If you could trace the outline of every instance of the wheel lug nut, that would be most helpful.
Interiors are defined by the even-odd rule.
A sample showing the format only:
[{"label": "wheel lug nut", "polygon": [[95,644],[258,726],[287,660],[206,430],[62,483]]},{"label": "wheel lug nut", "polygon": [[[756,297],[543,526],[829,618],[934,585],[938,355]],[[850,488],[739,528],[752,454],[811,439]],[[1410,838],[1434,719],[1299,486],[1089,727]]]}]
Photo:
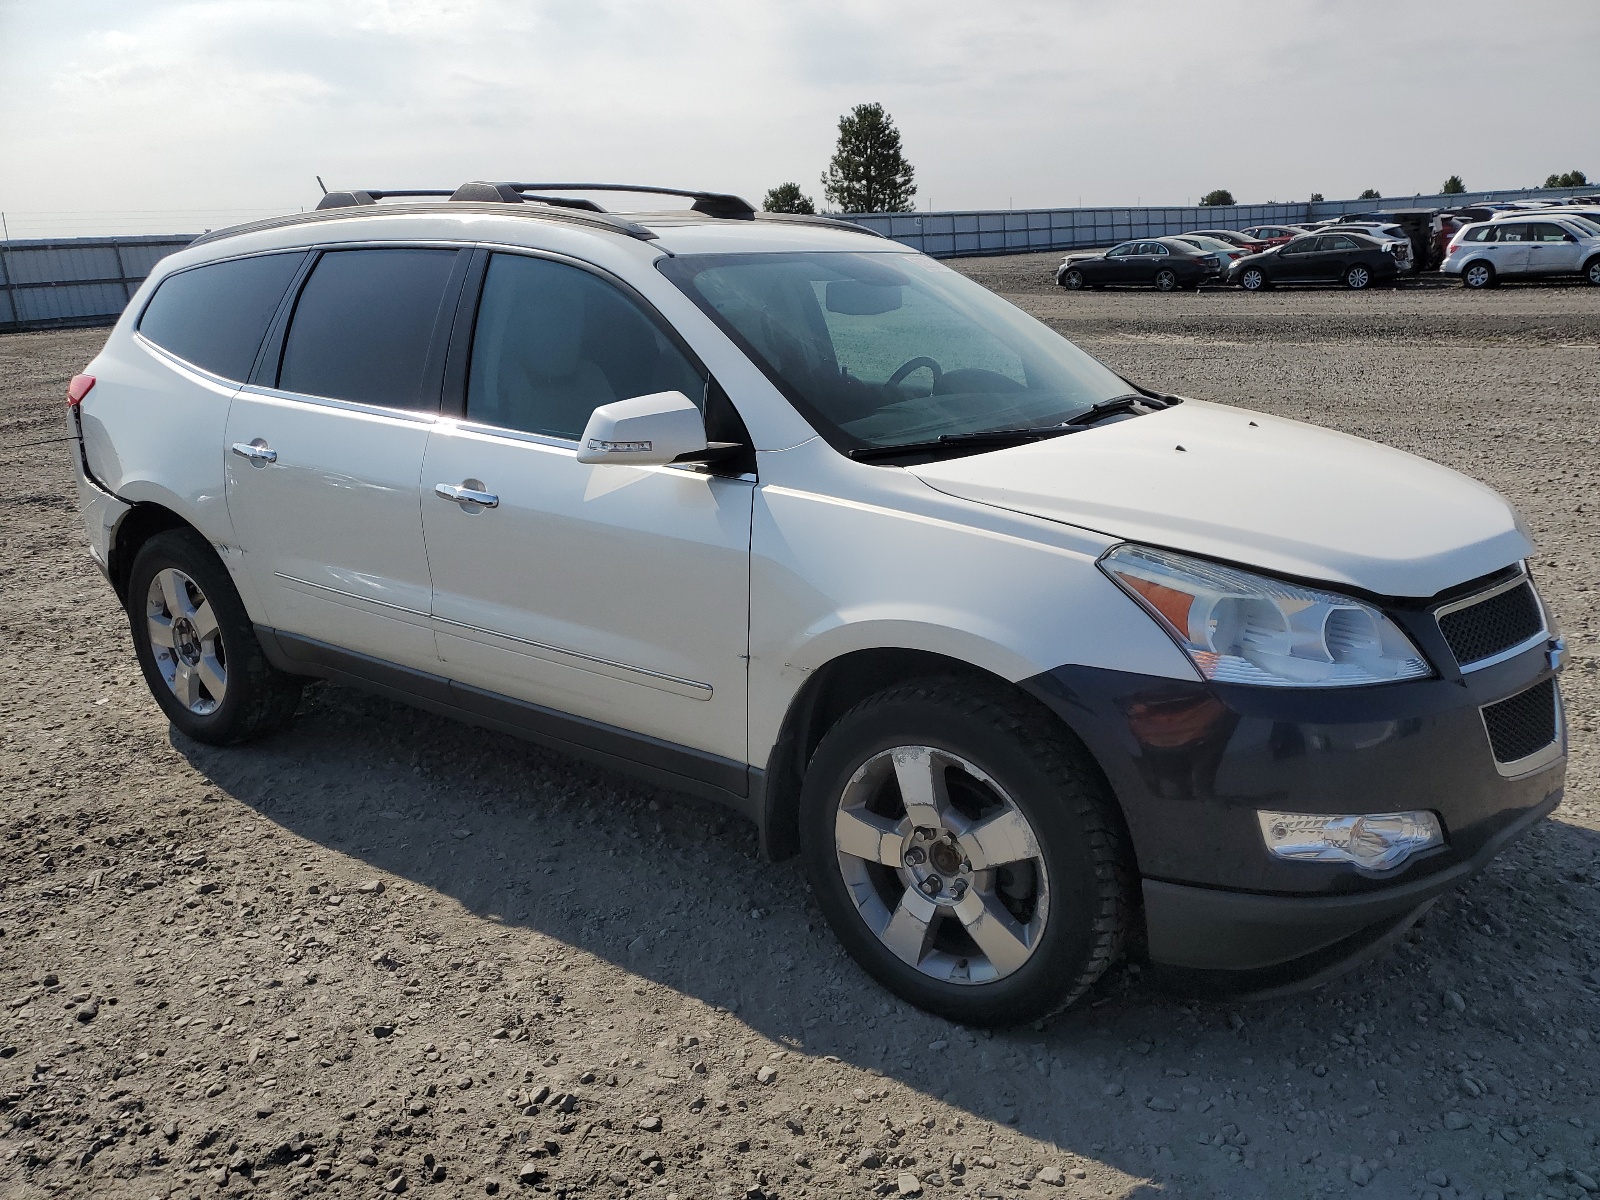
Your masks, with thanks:
[{"label": "wheel lug nut", "polygon": [[941,879],[937,876],[929,876],[920,885],[922,891],[930,896],[938,894],[941,890],[943,885]]},{"label": "wheel lug nut", "polygon": [[921,864],[925,859],[926,855],[920,848],[913,846],[906,851],[905,856],[905,860],[908,864],[915,865]]},{"label": "wheel lug nut", "polygon": [[958,878],[952,885],[952,893],[958,900],[963,897],[968,887],[967,881]]}]

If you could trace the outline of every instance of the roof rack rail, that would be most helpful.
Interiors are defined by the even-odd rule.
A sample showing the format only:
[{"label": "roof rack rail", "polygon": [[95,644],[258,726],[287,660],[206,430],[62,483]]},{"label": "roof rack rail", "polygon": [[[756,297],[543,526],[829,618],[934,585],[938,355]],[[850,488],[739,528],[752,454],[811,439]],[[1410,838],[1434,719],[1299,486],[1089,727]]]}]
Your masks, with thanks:
[{"label": "roof rack rail", "polygon": [[515,203],[531,202],[604,213],[599,205],[587,199],[541,194],[555,192],[616,192],[674,196],[692,199],[690,209],[704,215],[727,219],[752,219],[756,210],[747,200],[732,194],[639,185],[594,183],[522,183],[471,181],[451,191],[439,189],[364,189],[327,192],[319,201],[317,210],[368,205],[386,199],[441,197],[455,201]]}]

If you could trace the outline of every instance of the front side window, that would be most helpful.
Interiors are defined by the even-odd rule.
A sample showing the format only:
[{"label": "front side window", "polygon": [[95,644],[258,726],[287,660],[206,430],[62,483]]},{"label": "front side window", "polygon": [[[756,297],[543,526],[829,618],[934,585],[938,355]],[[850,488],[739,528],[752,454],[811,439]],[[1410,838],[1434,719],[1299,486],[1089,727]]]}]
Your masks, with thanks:
[{"label": "front side window", "polygon": [[457,250],[388,248],[325,252],[314,268],[298,298],[285,344],[278,380],[281,390],[409,410],[436,409],[438,395],[424,396],[424,370],[430,343],[445,300],[446,285],[457,259]]},{"label": "front side window", "polygon": [[242,382],[247,380],[267,328],[285,292],[304,259],[304,251],[257,256],[206,265],[174,274],[163,281],[140,317],[138,331],[145,338],[182,359],[223,378]]},{"label": "front side window", "polygon": [[1303,237],[1285,244],[1280,252],[1284,255],[1297,255],[1310,253],[1316,249],[1318,239],[1314,237]]},{"label": "front side window", "polygon": [[833,446],[841,449],[892,446],[980,432],[1057,426],[1100,401],[1129,395],[1130,385],[1056,333],[971,280],[923,256],[898,253],[813,252],[681,256],[658,261],[658,268],[730,336]]},{"label": "front side window", "polygon": [[1139,243],[1132,242],[1119,245],[1108,251],[1106,257],[1125,257],[1139,253]]},{"label": "front side window", "polygon": [[670,390],[681,391],[698,405],[704,405],[706,377],[635,302],[613,284],[582,268],[529,256],[496,253],[485,278],[472,345],[467,388],[466,415],[469,420],[508,429],[577,441],[595,408],[619,400]]}]

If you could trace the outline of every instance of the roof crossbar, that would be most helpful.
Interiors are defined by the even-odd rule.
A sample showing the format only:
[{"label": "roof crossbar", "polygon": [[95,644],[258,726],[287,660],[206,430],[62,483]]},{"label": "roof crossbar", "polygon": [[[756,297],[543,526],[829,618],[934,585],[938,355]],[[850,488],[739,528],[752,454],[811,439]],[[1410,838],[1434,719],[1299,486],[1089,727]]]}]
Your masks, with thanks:
[{"label": "roof crossbar", "polygon": [[639,185],[594,183],[500,183],[473,181],[464,184],[452,191],[441,189],[364,189],[327,192],[319,201],[317,210],[368,205],[386,199],[441,197],[456,201],[515,203],[530,202],[597,212],[606,211],[593,201],[574,197],[540,194],[558,192],[615,192],[683,197],[691,200],[691,210],[707,216],[729,219],[752,219],[756,210],[747,200],[732,194]]}]

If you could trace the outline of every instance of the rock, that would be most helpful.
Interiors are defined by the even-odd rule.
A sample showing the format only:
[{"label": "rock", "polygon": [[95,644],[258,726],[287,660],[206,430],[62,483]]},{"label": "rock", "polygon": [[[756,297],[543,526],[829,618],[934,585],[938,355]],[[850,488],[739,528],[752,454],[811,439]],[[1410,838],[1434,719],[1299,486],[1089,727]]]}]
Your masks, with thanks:
[{"label": "rock", "polygon": [[1550,1158],[1536,1164],[1538,1170],[1549,1179],[1558,1179],[1564,1176],[1567,1171],[1565,1164],[1560,1159]]},{"label": "rock", "polygon": [[376,1167],[378,1163],[377,1155],[369,1151],[358,1156],[357,1161],[361,1164],[370,1167]]},{"label": "rock", "polygon": [[393,1035],[395,1028],[394,1024],[377,1024],[372,1027],[372,1033],[375,1038],[380,1039],[386,1039]]},{"label": "rock", "polygon": [[1517,1143],[1519,1136],[1516,1130],[1509,1126],[1503,1126],[1497,1132],[1497,1136],[1506,1143],[1513,1145]]},{"label": "rock", "polygon": [[1372,1181],[1372,1170],[1362,1162],[1353,1167],[1350,1172],[1350,1181],[1360,1186],[1364,1186]]},{"label": "rock", "polygon": [[542,1181],[545,1173],[536,1163],[531,1161],[526,1163],[519,1169],[518,1180],[525,1185],[531,1185]]},{"label": "rock", "polygon": [[407,1107],[407,1114],[413,1116],[420,1116],[426,1114],[429,1109],[427,1102],[422,1097],[418,1097],[411,1100]]},{"label": "rock", "polygon": [[994,1169],[997,1165],[996,1160],[991,1156],[986,1154],[979,1157],[976,1161],[979,1166],[988,1169]]},{"label": "rock", "polygon": [[772,1084],[777,1077],[777,1072],[771,1065],[763,1065],[756,1073],[756,1078],[758,1082],[764,1085]]},{"label": "rock", "polygon": [[1443,1121],[1445,1128],[1454,1131],[1459,1131],[1470,1127],[1470,1121],[1465,1115],[1458,1111],[1451,1111],[1444,1114]]},{"label": "rock", "polygon": [[638,1128],[642,1130],[652,1132],[659,1131],[662,1127],[662,1122],[660,1116],[648,1115],[638,1119],[637,1124]]},{"label": "rock", "polygon": [[1573,1182],[1587,1191],[1592,1192],[1600,1191],[1600,1185],[1594,1178],[1582,1171],[1573,1168],[1569,1173]]},{"label": "rock", "polygon": [[1055,1186],[1062,1186],[1065,1181],[1065,1175],[1061,1168],[1053,1166],[1047,1166],[1040,1170],[1036,1178],[1043,1183]]},{"label": "rock", "polygon": [[0,1059],[8,1059],[14,1056],[17,1052],[17,1046],[10,1044],[0,1045]]},{"label": "rock", "polygon": [[373,878],[365,881],[358,886],[357,891],[364,894],[382,894],[386,889],[382,879]]},{"label": "rock", "polygon": [[1465,1000],[1458,992],[1446,990],[1442,998],[1444,1006],[1458,1013],[1464,1013],[1466,1008]]},{"label": "rock", "polygon": [[1120,1083],[1108,1083],[1102,1089],[1102,1095],[1109,1097],[1115,1097],[1124,1094],[1124,1085]]},{"label": "rock", "polygon": [[1176,1112],[1176,1106],[1173,1102],[1165,1098],[1157,1096],[1153,1096],[1145,1102],[1148,1109],[1159,1112]]},{"label": "rock", "polygon": [[896,1186],[897,1193],[901,1196],[910,1197],[916,1197],[922,1195],[922,1184],[915,1175],[909,1172],[901,1172],[898,1176]]},{"label": "rock", "polygon": [[1449,1176],[1444,1170],[1436,1169],[1429,1172],[1426,1177],[1427,1181],[1437,1187],[1442,1188],[1449,1185]]},{"label": "rock", "polygon": [[857,1157],[856,1166],[861,1169],[868,1170],[874,1170],[880,1167],[882,1161],[878,1153],[870,1148],[863,1148]]},{"label": "rock", "polygon": [[935,1052],[945,1050],[949,1044],[947,1040],[943,1039],[938,1039],[928,1044],[928,1049]]},{"label": "rock", "polygon": [[484,1181],[484,1192],[489,1195],[496,1195],[499,1191],[500,1185],[498,1180],[490,1178]]},{"label": "rock", "polygon": [[469,1073],[456,1078],[455,1085],[459,1090],[465,1090],[470,1089],[473,1085],[473,1078]]},{"label": "rock", "polygon": [[383,1184],[382,1190],[388,1193],[396,1195],[404,1193],[408,1188],[407,1177],[403,1174],[398,1174]]},{"label": "rock", "polygon": [[464,840],[472,836],[472,831],[464,828],[459,828],[452,831],[452,836],[459,840]]},{"label": "rock", "polygon": [[230,1173],[246,1176],[251,1175],[253,1168],[253,1163],[249,1156],[242,1151],[234,1153],[227,1164],[227,1168]]},{"label": "rock", "polygon": [[91,999],[77,1007],[74,1013],[74,1017],[78,1022],[86,1024],[93,1021],[99,1015],[99,1005],[97,1001]]}]

